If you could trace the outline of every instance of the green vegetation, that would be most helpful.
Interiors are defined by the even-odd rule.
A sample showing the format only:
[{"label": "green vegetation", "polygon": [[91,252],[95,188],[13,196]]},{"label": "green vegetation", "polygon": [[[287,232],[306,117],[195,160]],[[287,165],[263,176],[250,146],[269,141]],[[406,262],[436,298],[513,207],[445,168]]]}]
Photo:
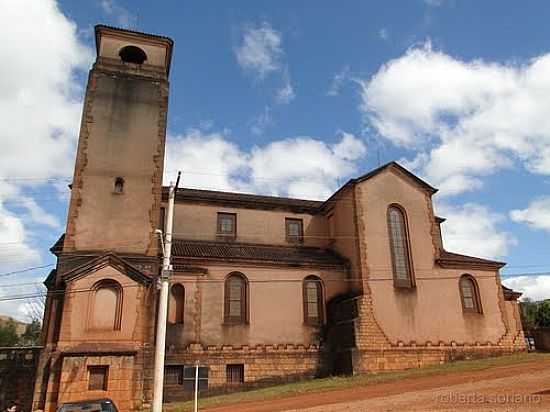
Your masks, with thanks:
[{"label": "green vegetation", "polygon": [[0,324],[0,347],[23,346],[33,346],[39,344],[41,329],[41,322],[38,320],[33,320],[30,324],[26,324],[24,332],[22,334],[20,330],[22,324],[12,319],[8,319]]},{"label": "green vegetation", "polygon": [[2,325],[0,325],[0,346],[16,346],[19,341],[19,337],[17,333],[17,326],[14,320],[10,319]]},{"label": "green vegetation", "polygon": [[[545,360],[550,360],[550,354],[536,353],[522,353],[512,355],[476,360],[460,361],[416,369],[394,372],[386,372],[374,374],[366,374],[347,377],[334,377],[310,380],[291,384],[287,384],[241,392],[199,399],[199,407],[204,408],[254,401],[264,401],[295,396],[300,394],[358,387],[381,382],[389,382],[407,378],[470,371],[482,370],[497,366],[511,365],[519,363],[534,362]],[[193,401],[166,403],[162,409],[167,412],[181,412],[193,410]]]},{"label": "green vegetation", "polygon": [[538,328],[545,328],[550,327],[550,301],[548,300],[540,302],[535,302],[529,299],[525,299],[521,304],[522,323],[525,330],[530,330]]}]

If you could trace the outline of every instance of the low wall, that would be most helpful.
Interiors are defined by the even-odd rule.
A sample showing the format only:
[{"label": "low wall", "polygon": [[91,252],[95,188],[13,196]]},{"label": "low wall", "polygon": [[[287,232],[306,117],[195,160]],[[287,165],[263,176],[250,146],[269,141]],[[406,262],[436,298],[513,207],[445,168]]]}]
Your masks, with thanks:
[{"label": "low wall", "polygon": [[7,403],[14,401],[18,402],[21,410],[26,412],[31,410],[34,385],[36,373],[41,347],[0,347],[0,407],[3,411]]},{"label": "low wall", "polygon": [[539,329],[535,329],[530,331],[530,335],[534,338],[535,342],[535,346],[536,350],[541,351],[550,351],[550,328],[541,328]]}]

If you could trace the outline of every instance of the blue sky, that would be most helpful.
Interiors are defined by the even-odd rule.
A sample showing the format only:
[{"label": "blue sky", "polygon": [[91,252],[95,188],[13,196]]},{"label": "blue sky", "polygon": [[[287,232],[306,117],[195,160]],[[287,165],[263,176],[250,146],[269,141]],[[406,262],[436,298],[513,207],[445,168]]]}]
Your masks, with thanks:
[{"label": "blue sky", "polygon": [[[437,213],[449,219],[444,225],[446,246],[451,250],[508,261],[504,274],[550,272],[550,88],[549,3],[542,2],[432,0],[327,2],[263,1],[222,2],[216,1],[156,2],[120,0],[1,0],[4,13],[0,21],[6,42],[0,47],[8,62],[0,70],[2,124],[0,138],[5,149],[0,155],[0,240],[5,246],[0,255],[0,274],[54,263],[48,249],[63,230],[82,100],[87,71],[93,58],[93,25],[102,23],[170,36],[176,41],[172,67],[166,175],[172,177],[176,169],[184,170],[184,185],[198,187],[323,199],[349,178],[395,159],[442,190],[434,199]],[[0,277],[0,296],[24,295],[35,289],[49,268]],[[512,278],[508,284],[535,298],[550,298],[550,277],[532,275]],[[23,317],[25,300],[0,302],[0,311]]]}]

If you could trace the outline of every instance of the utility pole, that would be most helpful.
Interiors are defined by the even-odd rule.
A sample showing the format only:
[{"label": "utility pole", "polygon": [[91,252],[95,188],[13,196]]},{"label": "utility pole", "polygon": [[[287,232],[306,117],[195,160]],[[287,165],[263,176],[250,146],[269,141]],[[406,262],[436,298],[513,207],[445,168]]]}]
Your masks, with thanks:
[{"label": "utility pole", "polygon": [[169,278],[172,272],[171,257],[172,236],[175,196],[179,183],[181,172],[178,172],[177,180],[175,185],[171,181],[169,189],[165,234],[163,246],[163,265],[160,278],[160,291],[158,311],[155,350],[154,379],[154,386],[152,412],[162,412],[165,353],[167,316],[168,304]]}]

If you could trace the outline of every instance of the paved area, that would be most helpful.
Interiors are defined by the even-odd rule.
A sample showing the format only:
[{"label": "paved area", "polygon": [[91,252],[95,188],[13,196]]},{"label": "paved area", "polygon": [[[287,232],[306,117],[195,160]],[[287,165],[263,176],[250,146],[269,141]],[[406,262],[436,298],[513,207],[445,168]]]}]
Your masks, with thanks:
[{"label": "paved area", "polygon": [[304,411],[311,412],[418,411],[550,411],[550,360],[496,367],[480,371],[456,373],[403,379],[398,381],[373,384],[363,387],[306,394],[263,402],[259,401],[209,409],[213,412],[227,412],[231,411],[248,412]]}]

